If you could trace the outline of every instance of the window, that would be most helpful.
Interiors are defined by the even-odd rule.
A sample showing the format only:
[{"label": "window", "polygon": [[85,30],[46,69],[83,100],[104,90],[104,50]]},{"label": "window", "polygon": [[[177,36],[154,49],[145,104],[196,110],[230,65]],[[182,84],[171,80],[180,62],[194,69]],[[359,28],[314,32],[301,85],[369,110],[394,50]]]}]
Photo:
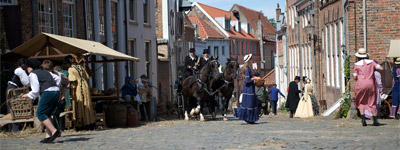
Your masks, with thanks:
[{"label": "window", "polygon": [[106,45],[106,33],[105,28],[106,30],[105,18],[106,20],[105,15],[105,6],[106,0],[99,0],[99,19],[100,25],[99,29],[100,41],[102,44]]},{"label": "window", "polygon": [[214,57],[218,57],[219,55],[218,46],[214,46]]},{"label": "window", "polygon": [[65,36],[72,37],[74,36],[74,18],[73,20],[74,14],[74,0],[63,0],[63,13],[64,27],[63,25],[64,34]]},{"label": "window", "polygon": [[229,18],[225,18],[225,30],[230,31],[230,19]]},{"label": "window", "polygon": [[330,86],[330,74],[329,65],[330,67],[329,62],[330,62],[329,57],[330,59],[329,55],[328,38],[328,26],[326,26],[325,29],[325,46],[326,62],[326,67],[327,73],[326,71],[327,81],[327,85]]},{"label": "window", "polygon": [[225,55],[225,46],[222,46],[221,51],[222,51],[222,55]]},{"label": "window", "polygon": [[[129,39],[128,42],[129,45],[127,53],[128,53],[128,55],[135,57],[136,57],[135,48],[136,50],[136,43],[135,39]],[[136,63],[133,61],[129,61],[129,71],[128,71],[130,76],[133,77],[135,76],[135,71],[136,73],[135,67]]]},{"label": "window", "polygon": [[147,77],[150,78],[151,72],[151,64],[150,66],[151,62],[151,57],[150,59],[151,55],[151,45],[150,41],[146,41],[145,43],[145,47],[146,61],[146,69]]},{"label": "window", "polygon": [[333,73],[334,71],[334,60],[333,45],[334,45],[333,40],[334,36],[333,38],[334,34],[333,36],[333,27],[332,23],[329,27],[330,37],[329,35],[330,41],[330,63],[331,67],[330,65],[330,70],[329,74],[331,74],[331,85],[334,86],[335,86],[335,81],[334,77],[335,77]]},{"label": "window", "polygon": [[129,0],[129,10],[130,20],[136,20],[136,16],[134,15],[136,15],[135,10],[136,12],[136,1],[134,0]]},{"label": "window", "polygon": [[117,50],[118,48],[118,25],[117,21],[118,13],[118,3],[114,2],[111,2],[111,27],[112,35],[113,49]]},{"label": "window", "polygon": [[337,22],[334,26],[335,36],[334,41],[335,39],[335,49],[334,49],[336,57],[335,55],[334,58],[336,58],[335,63],[336,61],[336,87],[339,88],[340,88],[339,73],[339,52],[338,41],[337,30],[338,32],[337,27]]},{"label": "window", "polygon": [[149,20],[149,5],[148,1],[150,0],[143,0],[143,4],[144,18],[144,23],[150,23],[148,22]]},{"label": "window", "polygon": [[249,54],[248,47],[248,42],[245,42],[245,49],[246,53],[244,54]]},{"label": "window", "polygon": [[244,53],[244,42],[242,41],[241,43],[242,55],[246,55]]},{"label": "window", "polygon": [[209,48],[207,49],[211,51],[211,46],[206,47]]},{"label": "window", "polygon": [[240,55],[240,51],[239,48],[240,50],[239,42],[241,42],[237,40],[236,45],[237,45],[236,48],[237,53],[235,54]]},{"label": "window", "polygon": [[86,9],[87,25],[87,39],[90,40],[94,40],[93,31],[93,5],[92,0],[87,0],[86,3]]},{"label": "window", "polygon": [[55,1],[53,0],[39,0],[38,4],[39,6],[38,16],[39,20],[39,31],[42,32],[51,33],[55,33],[55,8]]},{"label": "window", "polygon": [[0,0],[0,6],[11,5],[15,5],[18,3],[12,0]]}]

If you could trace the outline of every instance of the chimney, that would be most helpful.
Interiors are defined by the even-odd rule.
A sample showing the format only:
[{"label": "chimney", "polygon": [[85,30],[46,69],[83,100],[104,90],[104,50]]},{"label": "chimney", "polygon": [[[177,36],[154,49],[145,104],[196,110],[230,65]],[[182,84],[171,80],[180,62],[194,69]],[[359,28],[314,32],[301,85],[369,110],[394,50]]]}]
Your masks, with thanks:
[{"label": "chimney", "polygon": [[281,21],[279,20],[279,16],[281,15],[281,9],[279,7],[279,3],[277,3],[276,16],[275,21],[276,19],[276,23],[277,22]]}]

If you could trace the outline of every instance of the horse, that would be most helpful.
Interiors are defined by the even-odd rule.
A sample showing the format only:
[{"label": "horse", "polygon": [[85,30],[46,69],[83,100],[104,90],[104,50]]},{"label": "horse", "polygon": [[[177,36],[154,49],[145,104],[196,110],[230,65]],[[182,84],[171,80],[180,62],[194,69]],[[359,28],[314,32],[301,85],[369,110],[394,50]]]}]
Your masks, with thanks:
[{"label": "horse", "polygon": [[[211,78],[219,78],[219,70],[218,70],[220,63],[216,60],[219,58],[213,59],[215,58],[211,58],[209,62],[201,69],[199,74],[198,75],[196,74],[192,76],[190,76],[185,79],[184,80],[182,84],[183,87],[182,92],[184,100],[185,114],[185,120],[189,121],[188,111],[192,109],[191,114],[196,113],[196,114],[200,113],[200,121],[204,121],[204,117],[202,113],[201,106],[201,100],[207,98],[210,94],[210,90],[209,92],[207,82],[211,80]],[[198,100],[194,103],[193,100]],[[197,104],[197,107],[194,105]]]},{"label": "horse", "polygon": [[222,99],[222,103],[223,107],[221,112],[223,116],[225,121],[227,120],[227,111],[229,106],[229,102],[232,96],[235,87],[234,86],[234,81],[237,77],[237,72],[239,68],[239,64],[236,59],[232,58],[228,58],[228,60],[226,64],[226,69],[223,74],[223,78],[216,78],[215,80],[211,81],[212,86],[210,87],[214,90],[216,90],[219,92],[218,94],[221,99]]}]

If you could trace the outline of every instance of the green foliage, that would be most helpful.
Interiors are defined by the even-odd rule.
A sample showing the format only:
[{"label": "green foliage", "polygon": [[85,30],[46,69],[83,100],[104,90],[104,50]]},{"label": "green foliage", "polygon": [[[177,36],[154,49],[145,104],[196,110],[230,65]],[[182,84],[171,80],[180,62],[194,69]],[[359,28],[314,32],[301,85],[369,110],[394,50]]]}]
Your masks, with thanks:
[{"label": "green foliage", "polygon": [[276,22],[275,18],[268,19],[269,18],[267,18],[270,23],[272,24],[275,29],[276,27]]},{"label": "green foliage", "polygon": [[285,108],[286,102],[283,102],[280,108],[280,111],[283,112],[289,112],[289,109],[287,108]]},{"label": "green foliage", "polygon": [[344,94],[343,92],[343,99],[344,99],[341,104],[342,111],[341,112],[341,118],[346,118],[351,106],[350,86],[349,82],[350,80],[350,58],[348,55],[345,60],[344,67],[344,71],[345,77],[346,89]]}]

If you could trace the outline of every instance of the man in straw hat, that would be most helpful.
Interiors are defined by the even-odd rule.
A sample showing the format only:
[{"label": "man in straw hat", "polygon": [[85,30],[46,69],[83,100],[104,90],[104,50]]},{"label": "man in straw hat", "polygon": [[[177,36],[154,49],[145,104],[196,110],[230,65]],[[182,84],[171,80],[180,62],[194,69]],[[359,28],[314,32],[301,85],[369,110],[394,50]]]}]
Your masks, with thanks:
[{"label": "man in straw hat", "polygon": [[[400,56],[399,59],[398,57],[394,63],[395,65],[393,69],[393,70],[394,86],[392,90],[392,108],[390,113],[390,117],[392,118],[396,117],[395,118],[399,119],[400,117],[400,109],[398,109],[399,102],[400,100]],[[395,114],[397,108],[397,114],[396,112]]]},{"label": "man in straw hat", "polygon": [[372,60],[368,59],[369,55],[364,48],[360,48],[355,55],[358,61],[355,63],[353,76],[356,81],[355,90],[354,88],[355,96],[355,105],[359,110],[361,115],[362,121],[362,126],[367,126],[365,119],[364,110],[368,110],[372,112],[373,116],[373,126],[379,126],[379,122],[377,121],[376,100],[377,89],[375,81],[375,77],[374,72],[377,70],[384,70],[381,66]]}]

